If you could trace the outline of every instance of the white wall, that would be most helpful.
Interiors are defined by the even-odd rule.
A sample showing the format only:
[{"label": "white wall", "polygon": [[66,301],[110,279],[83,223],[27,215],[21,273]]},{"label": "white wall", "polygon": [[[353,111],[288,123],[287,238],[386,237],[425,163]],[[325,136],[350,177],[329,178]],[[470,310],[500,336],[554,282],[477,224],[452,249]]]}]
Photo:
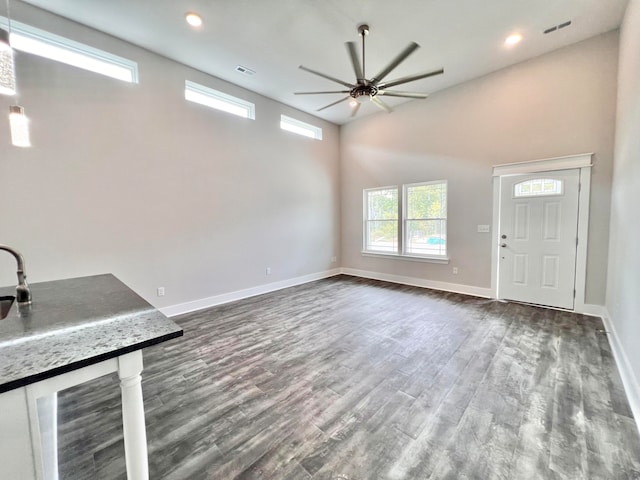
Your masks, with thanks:
[{"label": "white wall", "polygon": [[610,234],[609,266],[606,305],[612,329],[612,339],[618,362],[636,419],[640,419],[640,352],[638,345],[640,334],[640,214],[638,210],[640,206],[640,0],[631,0],[621,29],[620,50],[620,60],[616,128],[614,173],[613,177]]},{"label": "white wall", "polygon": [[[20,149],[10,146],[7,115],[0,115],[0,242],[14,246],[24,252],[30,282],[111,272],[157,306],[171,305],[330,270],[332,256],[339,254],[338,127],[106,35],[18,2],[13,2],[12,15],[17,20],[139,62],[140,84],[133,85],[26,54],[17,53],[19,98],[32,122],[32,149]],[[247,120],[184,101],[184,79],[192,80],[256,103],[256,121]],[[324,140],[318,142],[279,129],[280,113],[323,127]],[[0,286],[15,283],[15,261],[4,253],[0,257]],[[157,286],[166,287],[166,297],[156,298]],[[6,110],[11,98],[0,97]],[[265,276],[266,266],[272,267],[272,276]]]},{"label": "white wall", "polygon": [[[608,221],[614,132],[618,33],[611,32],[432,95],[426,100],[405,104],[389,115],[374,115],[344,126],[341,131],[342,251],[343,267],[380,273],[489,289],[491,285],[491,244],[493,235],[477,233],[477,224],[492,224],[492,165],[591,152],[595,153],[593,172],[586,291],[586,303],[604,305],[608,241]],[[439,179],[448,179],[448,232],[450,264],[444,265],[362,256],[362,190],[366,188]],[[459,275],[452,275],[453,266],[459,267]]]}]

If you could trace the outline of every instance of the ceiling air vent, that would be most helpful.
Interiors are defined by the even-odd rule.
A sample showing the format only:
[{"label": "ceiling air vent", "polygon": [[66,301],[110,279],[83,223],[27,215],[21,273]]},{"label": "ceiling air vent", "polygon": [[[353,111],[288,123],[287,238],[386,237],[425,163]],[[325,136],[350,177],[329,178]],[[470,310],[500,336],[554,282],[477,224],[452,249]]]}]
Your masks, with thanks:
[{"label": "ceiling air vent", "polygon": [[248,76],[252,76],[255,75],[256,72],[246,67],[239,65],[234,69],[238,72]]},{"label": "ceiling air vent", "polygon": [[554,26],[548,28],[543,31],[544,34],[548,34],[564,28],[569,26],[573,23],[570,20]]}]

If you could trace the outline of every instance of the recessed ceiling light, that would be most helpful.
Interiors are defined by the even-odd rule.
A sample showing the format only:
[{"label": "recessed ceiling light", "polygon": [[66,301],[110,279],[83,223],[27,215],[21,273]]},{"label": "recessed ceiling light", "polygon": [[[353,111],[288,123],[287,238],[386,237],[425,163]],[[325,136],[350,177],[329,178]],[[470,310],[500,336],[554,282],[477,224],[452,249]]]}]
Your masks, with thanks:
[{"label": "recessed ceiling light", "polygon": [[510,46],[515,45],[520,42],[523,38],[524,37],[520,34],[512,34],[505,39],[505,44]]},{"label": "recessed ceiling light", "polygon": [[191,12],[189,12],[185,14],[185,18],[188,24],[194,27],[199,27],[201,26],[203,22],[201,17],[197,13]]}]

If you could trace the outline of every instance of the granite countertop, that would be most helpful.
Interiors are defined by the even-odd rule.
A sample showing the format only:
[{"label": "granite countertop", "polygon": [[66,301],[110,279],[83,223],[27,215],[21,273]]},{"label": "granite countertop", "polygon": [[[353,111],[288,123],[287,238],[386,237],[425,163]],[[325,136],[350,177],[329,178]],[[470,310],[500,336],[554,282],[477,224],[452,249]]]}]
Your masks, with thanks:
[{"label": "granite countertop", "polygon": [[[111,274],[100,275],[31,284],[32,305],[19,308],[15,301],[6,319],[0,320],[0,393],[112,358],[181,336],[184,331]],[[0,288],[0,295],[15,295],[15,286]]]}]

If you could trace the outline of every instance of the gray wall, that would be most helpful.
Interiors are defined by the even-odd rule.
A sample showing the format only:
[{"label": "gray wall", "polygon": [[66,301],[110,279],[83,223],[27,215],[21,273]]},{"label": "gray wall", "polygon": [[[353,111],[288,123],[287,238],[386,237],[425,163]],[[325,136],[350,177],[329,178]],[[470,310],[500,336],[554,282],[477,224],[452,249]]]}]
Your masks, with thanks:
[{"label": "gray wall", "polygon": [[[343,267],[394,275],[487,288],[491,286],[491,235],[477,233],[477,224],[492,224],[492,165],[591,152],[595,153],[593,173],[586,292],[586,303],[604,304],[607,264],[610,188],[613,152],[617,68],[618,32],[611,32],[432,95],[428,99],[403,105],[392,114],[367,117],[343,127],[341,131],[342,251]],[[450,265],[444,265],[362,256],[362,190],[366,188],[447,178],[449,191],[448,230]],[[452,275],[453,266],[459,267],[459,275]]]},{"label": "gray wall", "polygon": [[[400,106],[394,114],[369,116],[338,129],[333,125],[98,32],[15,1],[14,12],[16,19],[137,61],[140,67],[140,85],[131,85],[26,54],[17,54],[20,99],[32,121],[33,148],[24,150],[9,146],[7,115],[0,115],[0,237],[0,241],[20,248],[27,258],[31,282],[112,271],[157,306],[166,306],[323,271],[339,266],[486,288],[490,287],[491,235],[476,233],[476,224],[491,224],[492,208],[491,165],[595,151],[593,174],[586,302],[604,304],[607,262],[609,201],[613,151],[618,37],[615,31],[432,95],[428,100]],[[362,188],[439,179],[449,179],[449,233],[451,265],[442,265],[362,257]],[[257,119],[252,122],[188,103],[182,98],[185,77],[257,103]],[[281,112],[323,127],[324,141],[312,141],[279,130]],[[14,283],[12,259],[0,255],[0,285]],[[167,287],[167,297],[155,297],[157,286]],[[264,276],[268,265],[274,274]]]},{"label": "gray wall", "polygon": [[628,363],[620,366],[633,378],[635,392],[627,392],[634,399],[636,410],[640,405],[640,355],[637,345],[640,334],[640,228],[640,21],[640,0],[631,0],[621,29],[619,87],[616,129],[615,155],[611,212],[609,266],[606,306],[615,330],[616,340],[620,343]]},{"label": "gray wall", "polygon": [[[112,272],[157,306],[166,306],[333,269],[331,257],[339,254],[339,160],[338,127],[111,37],[15,1],[12,11],[14,19],[139,62],[140,84],[133,85],[26,54],[16,54],[19,98],[31,120],[32,149],[18,149],[10,145],[7,115],[0,115],[0,242],[12,245],[24,252],[31,282],[101,273]],[[256,103],[256,121],[250,121],[184,101],[184,79],[192,80]],[[324,140],[318,142],[279,129],[280,113],[323,127]],[[11,256],[0,255],[0,286],[15,283],[15,265]],[[157,286],[166,286],[166,297],[156,298]],[[272,267],[272,276],[265,276],[265,267]],[[3,97],[6,109],[11,99]]]}]

